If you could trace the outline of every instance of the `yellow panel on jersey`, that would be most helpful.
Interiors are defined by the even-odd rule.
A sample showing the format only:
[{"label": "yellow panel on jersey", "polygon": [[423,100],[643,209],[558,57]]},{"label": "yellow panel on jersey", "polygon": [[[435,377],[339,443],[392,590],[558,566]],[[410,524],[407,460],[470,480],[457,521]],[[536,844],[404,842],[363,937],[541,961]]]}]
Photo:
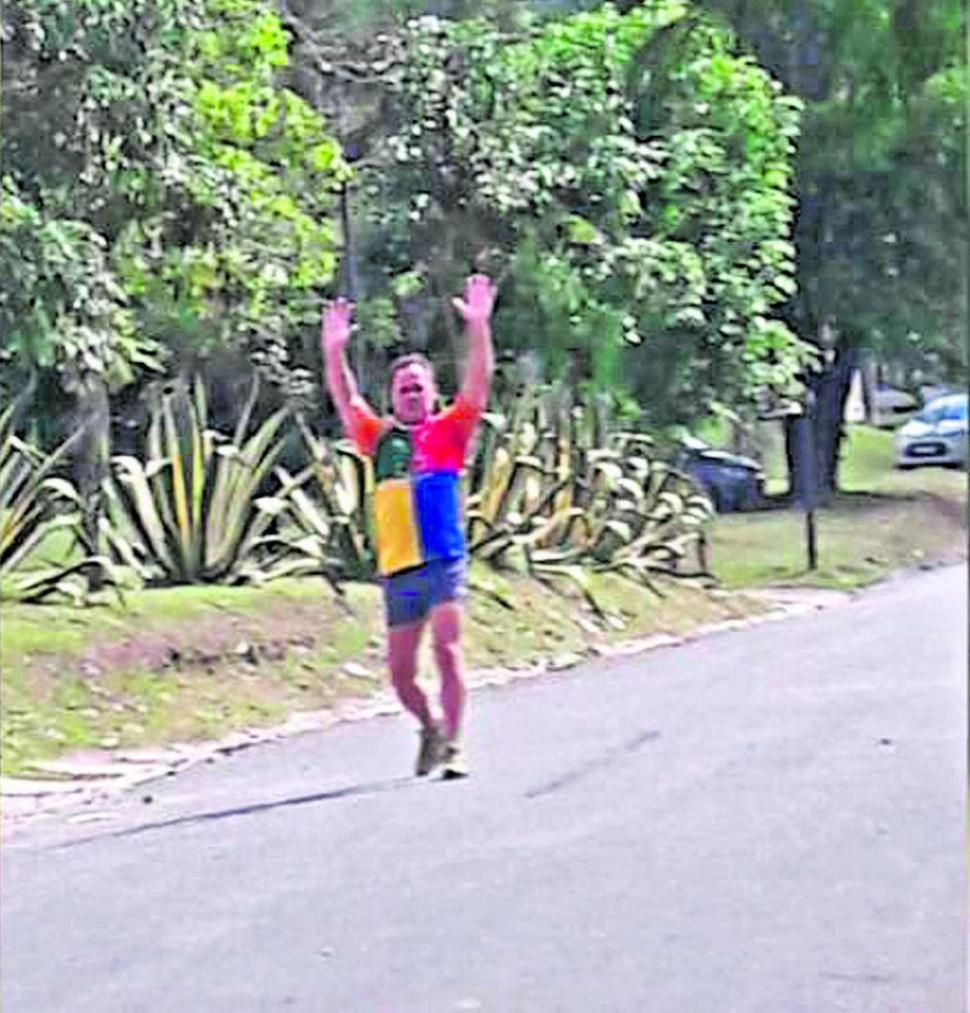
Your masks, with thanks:
[{"label": "yellow panel on jersey", "polygon": [[380,574],[388,574],[421,565],[424,561],[414,503],[413,486],[409,478],[383,480],[377,487],[374,494],[374,513],[377,536],[378,566]]}]

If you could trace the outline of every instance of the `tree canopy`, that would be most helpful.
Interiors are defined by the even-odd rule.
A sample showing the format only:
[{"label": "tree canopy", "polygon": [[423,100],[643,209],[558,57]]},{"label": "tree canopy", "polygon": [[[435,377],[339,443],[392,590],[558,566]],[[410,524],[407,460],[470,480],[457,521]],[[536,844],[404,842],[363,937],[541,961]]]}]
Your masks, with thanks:
[{"label": "tree canopy", "polygon": [[[965,143],[966,70],[961,49],[962,6],[954,0],[873,2],[850,0],[657,0],[603,4],[589,0],[364,0],[360,3],[254,0],[13,0],[4,7],[1,352],[10,384],[32,369],[81,391],[85,377],[99,376],[116,389],[144,375],[190,374],[208,360],[223,374],[261,369],[293,388],[312,380],[293,366],[313,367],[320,302],[338,284],[338,258],[359,288],[358,365],[373,386],[383,361],[402,346],[417,345],[456,365],[461,353],[446,299],[472,266],[488,267],[503,280],[497,332],[505,350],[534,359],[544,374],[605,393],[648,426],[690,420],[721,410],[744,410],[794,394],[815,363],[814,345],[867,349],[940,379],[962,377],[966,366],[966,200],[961,173]],[[352,248],[343,249],[337,196],[349,185]]]},{"label": "tree canopy", "polygon": [[765,66],[807,103],[798,160],[799,317],[806,333],[829,321],[844,345],[863,347],[945,379],[962,379],[966,369],[965,343],[968,213],[963,166],[966,147],[967,70],[964,40],[965,6],[957,0],[893,0],[889,3],[805,0],[705,0],[705,4],[726,16]]},{"label": "tree canopy", "polygon": [[[356,132],[364,182],[362,264],[367,297],[389,310],[399,306],[412,341],[448,337],[444,296],[471,265],[484,259],[505,279],[497,326],[504,346],[537,353],[554,375],[573,357],[586,367],[579,378],[642,403],[657,422],[708,412],[712,404],[792,391],[809,355],[774,310],[794,292],[792,161],[799,107],[749,58],[739,54],[729,33],[680,2],[661,2],[622,14],[608,6],[597,11],[525,24],[511,33],[483,20],[418,19],[355,61],[381,67],[385,99],[375,105],[373,126]],[[401,335],[392,325],[382,332],[390,342]]]},{"label": "tree canopy", "polygon": [[210,0],[189,6],[176,0],[73,0],[18,0],[4,8],[3,254],[5,283],[0,305],[4,356],[14,368],[58,368],[69,382],[91,372],[122,385],[143,365],[188,371],[218,347],[282,347],[317,317],[319,297],[333,277],[338,246],[333,214],[335,190],[345,173],[339,147],[316,111],[277,80],[288,61],[288,38],[271,3],[261,0]]}]

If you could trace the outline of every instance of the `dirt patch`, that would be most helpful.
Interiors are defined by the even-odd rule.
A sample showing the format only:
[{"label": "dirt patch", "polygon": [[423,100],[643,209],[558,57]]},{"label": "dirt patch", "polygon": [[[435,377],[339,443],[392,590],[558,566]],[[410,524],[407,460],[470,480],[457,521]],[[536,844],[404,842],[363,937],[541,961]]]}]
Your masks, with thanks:
[{"label": "dirt patch", "polygon": [[170,670],[187,670],[245,663],[253,665],[281,661],[295,648],[304,652],[314,649],[328,625],[335,620],[334,609],[313,605],[290,605],[286,608],[274,607],[256,618],[226,615],[217,623],[210,618],[184,621],[172,628],[135,634],[122,639],[95,643],[84,652],[79,663],[80,670],[87,676],[97,677],[115,672],[135,669],[151,672]]}]

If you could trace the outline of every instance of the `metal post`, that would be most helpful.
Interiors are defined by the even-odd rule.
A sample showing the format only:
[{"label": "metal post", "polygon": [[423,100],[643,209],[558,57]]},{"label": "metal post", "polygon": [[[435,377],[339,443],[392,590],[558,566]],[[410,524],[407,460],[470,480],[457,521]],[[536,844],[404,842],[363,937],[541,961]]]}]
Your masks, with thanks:
[{"label": "metal post", "polygon": [[815,395],[810,390],[807,394],[803,413],[798,420],[800,453],[800,474],[799,487],[801,504],[805,512],[805,524],[808,571],[817,570],[818,561],[816,520],[815,513],[817,502],[817,467],[814,425]]},{"label": "metal post", "polygon": [[810,572],[817,570],[817,533],[815,517],[815,512],[813,509],[806,512],[806,531],[808,566]]},{"label": "metal post", "polygon": [[[341,187],[340,200],[340,210],[343,244],[340,285],[340,294],[351,302],[356,302],[358,291],[358,284],[356,254],[349,207],[349,183],[345,181]],[[367,393],[367,381],[365,340],[359,335],[351,344],[351,356],[355,377],[362,393]]]},{"label": "metal post", "polygon": [[341,266],[341,295],[351,301],[355,301],[357,293],[357,274],[356,259],[350,220],[349,201],[349,183],[344,182],[341,188],[340,203],[341,222],[343,237],[343,262]]}]

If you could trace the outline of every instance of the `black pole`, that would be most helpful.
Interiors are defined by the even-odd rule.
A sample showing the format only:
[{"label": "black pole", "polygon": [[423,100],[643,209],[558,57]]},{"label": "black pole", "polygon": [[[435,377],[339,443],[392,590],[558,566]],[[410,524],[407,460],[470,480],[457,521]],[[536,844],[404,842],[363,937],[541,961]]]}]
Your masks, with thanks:
[{"label": "black pole", "polygon": [[[343,253],[341,265],[340,294],[350,302],[356,302],[359,289],[356,256],[349,204],[349,181],[342,184],[340,196],[340,212],[343,241]],[[366,359],[364,344],[359,335],[351,344],[352,367],[359,387],[364,394],[367,390]]]},{"label": "black pole", "polygon": [[814,425],[815,392],[808,391],[803,413],[798,419],[800,462],[799,490],[802,507],[805,513],[805,525],[808,571],[817,570],[818,561],[816,519],[815,514],[817,502],[817,466]]},{"label": "black pole", "polygon": [[817,535],[815,515],[815,510],[808,510],[806,513],[806,531],[808,566],[810,572],[817,570]]},{"label": "black pole", "polygon": [[349,208],[349,182],[344,182],[341,188],[340,205],[341,223],[343,238],[343,255],[341,269],[340,295],[352,302],[356,300],[358,286],[357,281],[357,275],[356,256],[354,247]]}]

